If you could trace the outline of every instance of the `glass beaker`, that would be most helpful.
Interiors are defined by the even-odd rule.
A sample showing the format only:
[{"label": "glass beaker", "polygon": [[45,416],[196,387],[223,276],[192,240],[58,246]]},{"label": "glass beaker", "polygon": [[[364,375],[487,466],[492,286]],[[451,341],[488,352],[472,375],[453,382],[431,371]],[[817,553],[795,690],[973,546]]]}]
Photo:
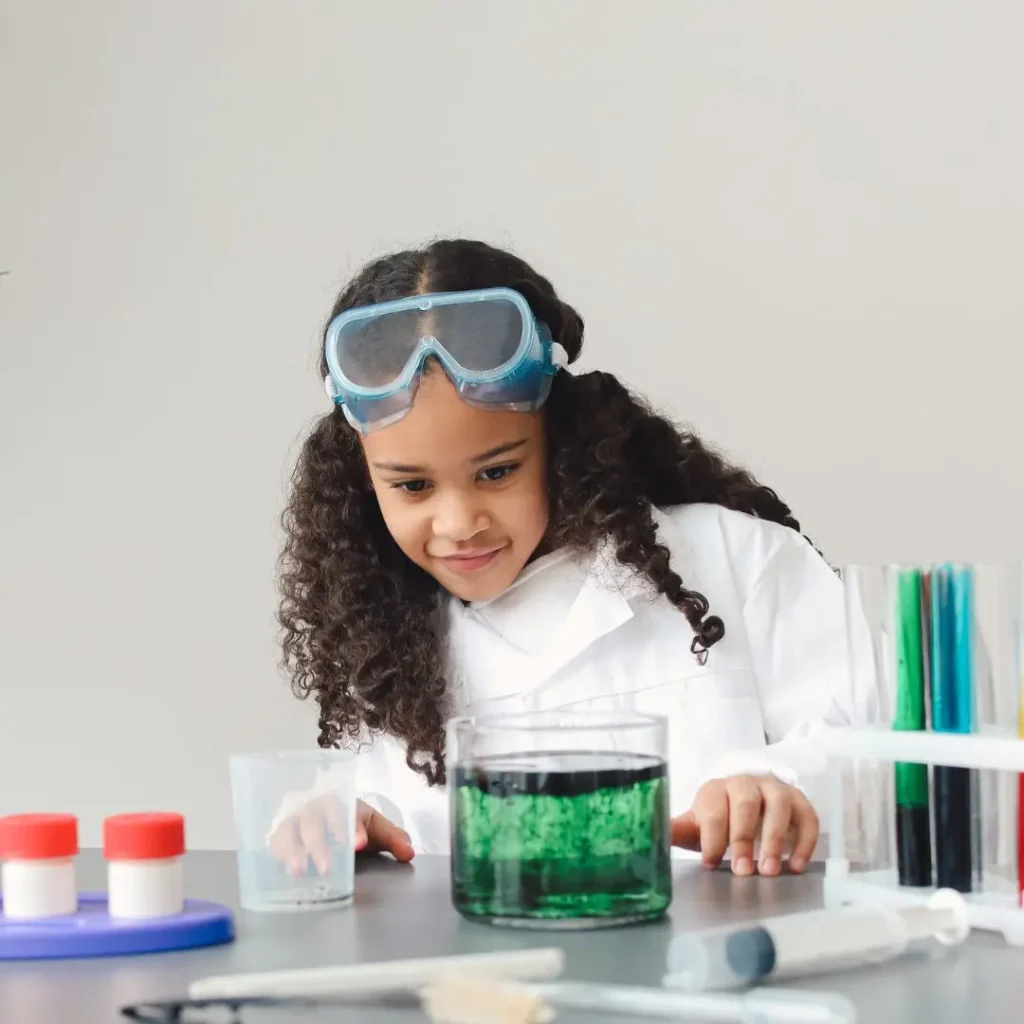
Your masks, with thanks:
[{"label": "glass beaker", "polygon": [[665,717],[629,712],[551,712],[455,718],[448,726],[447,754],[452,836],[452,895],[456,909],[466,917],[506,926],[571,929],[613,926],[660,917],[671,903],[668,728]]},{"label": "glass beaker", "polygon": [[351,903],[354,884],[356,790],[354,754],[339,749],[240,754],[231,757],[230,764],[236,832],[240,898],[243,908],[260,911],[325,909]]}]

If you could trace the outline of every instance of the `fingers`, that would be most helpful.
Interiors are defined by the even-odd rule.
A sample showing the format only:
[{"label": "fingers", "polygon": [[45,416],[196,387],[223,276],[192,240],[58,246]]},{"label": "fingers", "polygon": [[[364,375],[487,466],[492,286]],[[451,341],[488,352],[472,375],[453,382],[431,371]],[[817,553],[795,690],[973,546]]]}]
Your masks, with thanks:
[{"label": "fingers", "polygon": [[793,794],[799,791],[771,779],[761,780],[761,789],[764,799],[764,814],[761,830],[760,856],[758,866],[758,873],[769,876],[777,875],[781,869],[781,861],[786,849],[793,805]]},{"label": "fingers", "polygon": [[[334,794],[326,794],[308,800],[277,825],[268,843],[269,852],[294,876],[306,874],[309,857],[313,860],[317,872],[322,875],[330,871],[332,863],[332,847],[347,846],[349,842],[344,799]],[[360,802],[354,846],[357,851],[367,846],[368,840],[366,821],[373,810]]]},{"label": "fingers", "polygon": [[299,836],[305,850],[313,860],[319,874],[326,874],[330,867],[331,856],[326,831],[326,815],[321,801],[315,801],[304,806],[299,812],[298,821]]},{"label": "fingers", "polygon": [[671,842],[673,846],[695,851],[700,851],[700,840],[701,832],[692,809],[671,820]]},{"label": "fingers", "polygon": [[347,835],[343,801],[339,799],[332,799],[325,802],[324,811],[328,832],[335,843],[344,844],[347,840]]},{"label": "fingers", "polygon": [[275,830],[271,837],[268,845],[271,853],[277,860],[283,864],[289,873],[295,876],[305,873],[307,862],[307,853],[299,834],[298,820],[294,815],[283,820]]},{"label": "fingers", "polygon": [[726,788],[729,812],[729,843],[733,873],[740,875],[753,874],[753,850],[762,811],[762,790],[755,779],[748,777],[738,777],[727,782]]},{"label": "fingers", "polygon": [[[365,848],[367,852],[386,852],[392,854],[399,862],[407,862],[413,859],[414,851],[408,834],[378,812],[364,804],[360,808],[359,820],[367,838]],[[357,835],[360,828],[357,824]]]},{"label": "fingers", "polygon": [[819,818],[805,795],[794,789],[791,819],[794,833],[793,850],[789,862],[790,869],[795,872],[802,872],[812,856],[819,837]]},{"label": "fingers", "polygon": [[800,872],[806,868],[816,846],[819,834],[818,818],[807,798],[796,788],[785,784],[773,777],[736,776],[728,779],[711,780],[698,790],[691,810],[672,820],[672,845],[701,852],[705,866],[716,867],[729,850],[733,873],[747,876],[754,872],[754,844],[760,838],[760,848],[757,869],[760,874],[770,876],[779,874],[788,842],[793,841],[793,851],[789,860],[791,871]]},{"label": "fingers", "polygon": [[366,849],[368,841],[368,836],[366,824],[373,814],[373,809],[362,800],[358,800],[356,810],[356,819],[354,843],[354,847],[357,853]]},{"label": "fingers", "polygon": [[714,780],[699,790],[695,799],[692,811],[700,832],[700,848],[705,866],[717,867],[729,846],[729,801],[724,780]]}]

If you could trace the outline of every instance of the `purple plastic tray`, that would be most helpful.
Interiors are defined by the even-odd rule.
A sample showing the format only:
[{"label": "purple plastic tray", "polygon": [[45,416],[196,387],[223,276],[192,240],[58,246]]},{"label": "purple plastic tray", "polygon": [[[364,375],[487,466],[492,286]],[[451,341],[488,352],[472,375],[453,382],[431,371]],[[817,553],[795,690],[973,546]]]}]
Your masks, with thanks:
[{"label": "purple plastic tray", "polygon": [[187,900],[182,915],[134,921],[109,917],[106,893],[84,893],[79,895],[79,908],[76,914],[33,921],[8,921],[3,915],[0,900],[0,960],[79,958],[139,954],[179,950],[226,943],[234,939],[233,913],[223,905],[199,900]]}]

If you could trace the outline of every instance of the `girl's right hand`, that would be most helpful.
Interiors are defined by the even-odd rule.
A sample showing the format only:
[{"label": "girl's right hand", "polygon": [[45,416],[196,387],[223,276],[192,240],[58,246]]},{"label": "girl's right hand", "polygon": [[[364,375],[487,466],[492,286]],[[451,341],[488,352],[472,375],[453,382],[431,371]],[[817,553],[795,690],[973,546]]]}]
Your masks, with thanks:
[{"label": "girl's right hand", "polygon": [[[271,835],[268,846],[271,853],[293,875],[305,874],[308,858],[312,859],[319,874],[325,874],[330,868],[331,840],[343,843],[345,832],[337,796],[324,795],[307,801],[295,812],[282,820]],[[356,808],[355,850],[366,854],[389,853],[402,863],[413,859],[414,851],[407,833],[360,799]]]},{"label": "girl's right hand", "polygon": [[406,863],[413,859],[414,853],[410,836],[403,830],[366,803],[360,800],[357,804],[355,842],[355,851],[369,854],[382,853],[390,853],[398,861]]}]

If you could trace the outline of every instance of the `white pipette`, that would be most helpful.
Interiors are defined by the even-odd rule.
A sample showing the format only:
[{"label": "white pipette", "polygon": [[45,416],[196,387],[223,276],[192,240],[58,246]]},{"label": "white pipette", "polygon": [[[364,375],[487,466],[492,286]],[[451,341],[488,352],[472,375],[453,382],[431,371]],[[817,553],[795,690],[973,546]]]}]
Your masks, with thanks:
[{"label": "white pipette", "polygon": [[512,979],[546,979],[560,976],[564,968],[564,952],[559,948],[554,947],[424,958],[207,977],[189,984],[188,993],[191,999],[262,998],[300,998],[369,997],[404,991],[414,991],[436,981],[439,977],[462,972],[479,972],[489,977]]},{"label": "white pipette", "polygon": [[881,962],[901,955],[911,942],[933,938],[945,945],[955,945],[965,940],[970,930],[967,907],[962,895],[952,890],[937,890],[926,905],[897,907],[872,905],[785,915],[729,927],[679,935],[670,942],[665,986],[694,992],[742,988],[766,981]]}]

